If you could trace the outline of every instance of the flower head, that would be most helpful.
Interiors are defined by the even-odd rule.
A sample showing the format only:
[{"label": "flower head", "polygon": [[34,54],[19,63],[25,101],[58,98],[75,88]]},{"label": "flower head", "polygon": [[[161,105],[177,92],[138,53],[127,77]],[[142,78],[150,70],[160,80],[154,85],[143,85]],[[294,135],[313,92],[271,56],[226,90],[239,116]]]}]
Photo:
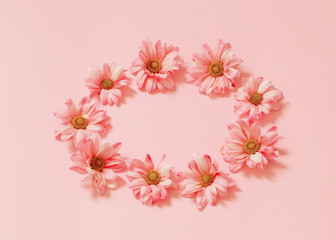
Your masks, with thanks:
[{"label": "flower head", "polygon": [[170,177],[173,166],[166,163],[166,157],[164,154],[161,160],[155,168],[151,157],[147,154],[144,162],[140,160],[135,159],[131,161],[129,168],[130,171],[126,175],[130,182],[129,187],[133,189],[134,196],[138,197],[143,204],[152,204],[156,202],[167,198],[167,189],[171,187],[173,183]]},{"label": "flower head", "polygon": [[128,85],[129,81],[125,74],[126,70],[124,70],[122,66],[116,68],[114,63],[109,65],[105,63],[102,70],[99,69],[92,66],[89,69],[90,77],[86,81],[86,85],[90,90],[90,97],[96,95],[100,95],[100,101],[103,105],[107,105],[107,104],[111,106],[119,103],[119,98],[122,96],[121,87]]},{"label": "flower head", "polygon": [[212,161],[209,155],[202,156],[195,153],[194,159],[188,165],[189,169],[183,172],[177,173],[181,180],[180,184],[180,188],[182,191],[182,196],[189,198],[196,198],[196,205],[198,209],[205,207],[208,203],[211,205],[215,205],[218,198],[225,198],[227,195],[227,189],[236,184],[228,175],[218,170],[218,165],[216,161]]},{"label": "flower head", "polygon": [[203,53],[194,53],[193,58],[195,65],[188,69],[188,82],[193,83],[200,87],[199,92],[203,94],[209,94],[212,92],[219,93],[223,93],[230,89],[234,89],[235,85],[234,83],[236,79],[240,77],[240,73],[237,67],[243,61],[236,57],[234,53],[230,43],[225,43],[220,39],[217,46],[214,51],[210,48],[208,44],[204,44],[202,48]]},{"label": "flower head", "polygon": [[79,142],[86,138],[91,138],[97,134],[102,135],[106,134],[110,119],[106,114],[106,111],[100,109],[100,103],[90,104],[90,99],[85,96],[79,104],[77,109],[72,99],[68,99],[66,102],[67,109],[62,111],[58,111],[54,113],[54,116],[62,120],[62,122],[55,130],[55,138],[62,141],[66,141],[71,138],[76,148]]},{"label": "flower head", "polygon": [[245,114],[255,119],[260,119],[263,114],[269,114],[270,110],[278,110],[280,107],[280,100],[284,97],[281,91],[274,88],[271,82],[260,77],[256,78],[250,77],[244,86],[238,89],[237,93],[235,93],[235,99],[238,101],[235,105],[235,112],[242,115]]},{"label": "flower head", "polygon": [[179,51],[178,47],[175,47],[171,45],[167,45],[166,43],[162,44],[160,40],[155,43],[155,45],[149,40],[143,42],[140,48],[139,56],[134,60],[130,69],[130,72],[136,77],[136,81],[139,89],[143,89],[149,92],[159,89],[161,91],[165,89],[172,89],[174,86],[174,82],[172,78],[172,74],[177,70],[179,70],[181,65],[183,61],[178,55]]},{"label": "flower head", "polygon": [[114,189],[117,188],[117,181],[118,175],[116,174],[126,169],[127,168],[125,163],[122,159],[118,151],[122,143],[117,143],[113,145],[107,144],[101,145],[101,141],[98,135],[91,139],[85,139],[78,144],[78,152],[73,154],[70,159],[76,164],[69,169],[81,174],[87,175],[84,179],[84,181],[91,181],[95,188],[97,192],[101,195],[103,195],[106,187],[110,189]]},{"label": "flower head", "polygon": [[235,123],[228,126],[229,132],[229,136],[226,140],[224,145],[221,150],[224,160],[230,164],[229,168],[230,172],[235,172],[237,171],[246,164],[248,167],[253,168],[257,165],[259,169],[263,169],[264,165],[267,165],[268,161],[272,160],[278,157],[278,152],[274,146],[278,138],[277,127],[273,126],[263,135],[261,135],[261,127],[252,119],[250,118],[246,121],[240,120]]}]

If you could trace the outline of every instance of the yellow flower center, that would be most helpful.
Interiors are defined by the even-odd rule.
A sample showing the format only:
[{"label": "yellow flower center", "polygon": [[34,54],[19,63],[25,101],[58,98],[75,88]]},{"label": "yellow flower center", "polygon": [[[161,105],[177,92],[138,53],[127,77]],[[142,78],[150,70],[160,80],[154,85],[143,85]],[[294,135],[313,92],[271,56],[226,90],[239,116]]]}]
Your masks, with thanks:
[{"label": "yellow flower center", "polygon": [[72,126],[77,129],[86,129],[86,128],[88,124],[88,122],[86,118],[82,116],[75,116],[72,120]]},{"label": "yellow flower center", "polygon": [[155,59],[151,59],[147,64],[147,68],[150,72],[154,73],[158,73],[162,68],[162,64],[159,60]]},{"label": "yellow flower center", "polygon": [[155,185],[159,183],[161,179],[161,177],[159,173],[160,172],[158,172],[154,170],[151,170],[147,172],[145,178],[146,182],[151,185]]},{"label": "yellow flower center", "polygon": [[262,103],[263,97],[263,96],[257,92],[253,94],[250,98],[250,102],[255,105],[258,105],[261,101]]},{"label": "yellow flower center", "polygon": [[223,64],[217,61],[215,61],[211,63],[209,67],[209,73],[214,77],[218,77],[223,75],[224,67],[223,69]]},{"label": "yellow flower center", "polygon": [[95,157],[94,157],[91,161],[90,165],[92,169],[100,172],[104,169],[105,165],[105,164],[104,160],[97,156]]},{"label": "yellow flower center", "polygon": [[114,84],[114,83],[115,82],[110,79],[107,78],[103,80],[100,85],[102,89],[104,89],[108,90],[112,88],[113,88]]},{"label": "yellow flower center", "polygon": [[200,182],[203,187],[206,187],[212,184],[215,179],[214,175],[207,173],[201,176],[203,177],[200,178]]},{"label": "yellow flower center", "polygon": [[244,144],[244,151],[249,154],[253,154],[257,152],[258,151],[260,147],[259,143],[255,140],[254,139],[251,139],[247,140]]}]

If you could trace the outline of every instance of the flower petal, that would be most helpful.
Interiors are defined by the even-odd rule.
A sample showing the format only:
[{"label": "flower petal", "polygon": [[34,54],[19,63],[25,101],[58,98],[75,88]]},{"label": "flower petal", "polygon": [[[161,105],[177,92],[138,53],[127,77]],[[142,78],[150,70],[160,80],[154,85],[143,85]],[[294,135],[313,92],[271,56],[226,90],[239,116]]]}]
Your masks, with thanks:
[{"label": "flower petal", "polygon": [[148,184],[144,178],[140,178],[142,179],[136,179],[130,182],[129,186],[130,188],[134,188],[143,186],[147,186]]},{"label": "flower petal", "polygon": [[172,183],[172,180],[168,179],[164,179],[166,180],[160,182],[160,185],[166,188],[171,187]]},{"label": "flower petal", "polygon": [[268,80],[264,80],[259,86],[257,91],[259,94],[263,94],[271,85],[272,87],[272,82]]},{"label": "flower petal", "polygon": [[207,202],[207,200],[205,196],[205,190],[203,189],[200,191],[199,191],[196,197],[196,205],[198,209],[201,209],[206,206]]},{"label": "flower petal", "polygon": [[199,170],[202,174],[209,173],[209,167],[206,160],[205,161],[204,157],[198,154],[194,154],[194,159],[196,163]]},{"label": "flower petal", "polygon": [[154,169],[154,165],[152,160],[149,154],[146,154],[145,161],[145,166],[147,171],[152,170]]},{"label": "flower petal", "polygon": [[80,167],[76,165],[71,167],[70,166],[70,170],[74,171],[80,174],[87,174],[87,172],[85,168]]},{"label": "flower petal", "polygon": [[259,152],[254,153],[256,154],[252,154],[251,153],[250,158],[253,162],[258,163],[262,162],[262,154]]}]

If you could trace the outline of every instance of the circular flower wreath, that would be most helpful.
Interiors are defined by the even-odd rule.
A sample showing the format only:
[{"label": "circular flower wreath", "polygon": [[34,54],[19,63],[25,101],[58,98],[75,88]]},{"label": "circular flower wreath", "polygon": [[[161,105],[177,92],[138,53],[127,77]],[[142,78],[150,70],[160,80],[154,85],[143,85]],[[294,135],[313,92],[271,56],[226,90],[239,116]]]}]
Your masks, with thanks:
[{"label": "circular flower wreath", "polygon": [[[189,162],[187,170],[177,173],[177,178],[173,177],[173,166],[168,164],[165,154],[157,164],[153,163],[151,157],[147,154],[144,161],[134,159],[126,163],[118,152],[122,143],[116,143],[112,145],[108,143],[102,144],[101,137],[107,133],[110,120],[105,110],[101,109],[101,105],[117,105],[122,94],[122,87],[130,84],[130,78],[126,76],[126,71],[122,66],[118,67],[113,64],[104,64],[102,69],[89,67],[89,76],[85,83],[90,91],[90,97],[84,97],[77,107],[71,99],[66,100],[67,109],[53,114],[63,122],[54,130],[56,139],[62,141],[72,140],[77,152],[72,154],[71,159],[75,164],[69,169],[86,176],[83,180],[91,182],[99,194],[103,195],[106,189],[113,189],[117,188],[118,173],[128,170],[126,175],[134,195],[144,204],[152,204],[160,200],[166,199],[168,195],[167,189],[172,187],[179,188],[182,196],[195,199],[198,210],[209,204],[215,205],[217,198],[225,198],[228,194],[227,189],[236,184],[227,174],[219,169],[217,162],[211,159],[209,155],[203,155],[195,154],[193,160]],[[269,114],[271,110],[278,110],[283,96],[282,92],[274,87],[271,82],[260,77],[243,79],[243,85],[235,94],[236,103],[234,109],[241,119],[232,124],[228,125],[229,135],[220,151],[224,159],[229,165],[229,172],[234,173],[247,164],[250,169],[257,166],[260,170],[270,161],[278,157],[278,152],[274,146],[278,138],[277,127],[273,126],[262,134],[261,127],[257,121],[264,115]],[[187,81],[198,86],[200,94],[222,93],[235,88],[235,82],[241,77],[238,67],[242,60],[236,57],[230,44],[219,40],[217,47],[213,51],[207,43],[202,46],[202,53],[193,53],[194,66],[187,70]],[[129,71],[134,77],[139,89],[149,92],[157,90],[161,91],[174,88],[173,73],[181,68],[183,61],[179,55],[179,48],[159,41],[154,44],[148,39],[141,44],[138,57],[133,61]],[[89,98],[99,95],[99,102],[91,104]],[[179,183],[174,183],[174,179]]]}]

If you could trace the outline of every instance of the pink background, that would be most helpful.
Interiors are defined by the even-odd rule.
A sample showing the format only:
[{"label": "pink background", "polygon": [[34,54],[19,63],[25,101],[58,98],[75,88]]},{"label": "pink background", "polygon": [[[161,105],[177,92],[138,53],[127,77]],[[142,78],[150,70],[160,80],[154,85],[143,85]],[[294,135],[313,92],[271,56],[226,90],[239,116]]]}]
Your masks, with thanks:
[{"label": "pink background", "polygon": [[[1,158],[0,239],[49,239],[158,239],[274,239],[336,239],[336,204],[335,109],[336,2],[332,0],[232,1],[131,0],[109,1],[72,1],[14,0],[1,2],[0,15],[1,37],[0,43],[1,95]],[[203,211],[198,211],[190,199],[181,198],[174,190],[168,200],[152,207],[145,207],[135,199],[125,183],[117,190],[101,198],[95,195],[92,189],[81,185],[82,176],[70,171],[70,144],[58,142],[53,138],[53,130],[59,122],[52,117],[52,112],[63,107],[66,99],[71,96],[76,102],[89,93],[83,82],[87,75],[87,67],[91,64],[100,66],[105,62],[115,61],[127,67],[136,56],[141,41],[149,37],[154,40],[161,39],[179,46],[182,57],[190,65],[192,52],[199,51],[204,41],[213,46],[219,38],[231,42],[238,56],[243,59],[242,72],[263,76],[284,92],[285,100],[282,111],[271,115],[261,123],[266,127],[276,123],[282,136],[278,144],[281,156],[279,162],[268,165],[264,171],[250,170],[231,176],[238,182],[238,187],[230,192],[230,197],[214,207],[209,206]],[[105,141],[122,141],[121,153],[126,157],[142,158],[149,152],[156,161],[165,152],[177,171],[185,169],[194,152],[207,153],[219,161],[224,170],[228,167],[221,159],[219,150],[227,133],[226,125],[238,118],[233,112],[234,99],[232,94],[221,97],[199,95],[196,87],[185,83],[182,70],[176,77],[177,89],[163,94],[150,94],[139,92],[133,84],[133,91],[128,91],[120,107],[108,108],[113,127]]]}]

